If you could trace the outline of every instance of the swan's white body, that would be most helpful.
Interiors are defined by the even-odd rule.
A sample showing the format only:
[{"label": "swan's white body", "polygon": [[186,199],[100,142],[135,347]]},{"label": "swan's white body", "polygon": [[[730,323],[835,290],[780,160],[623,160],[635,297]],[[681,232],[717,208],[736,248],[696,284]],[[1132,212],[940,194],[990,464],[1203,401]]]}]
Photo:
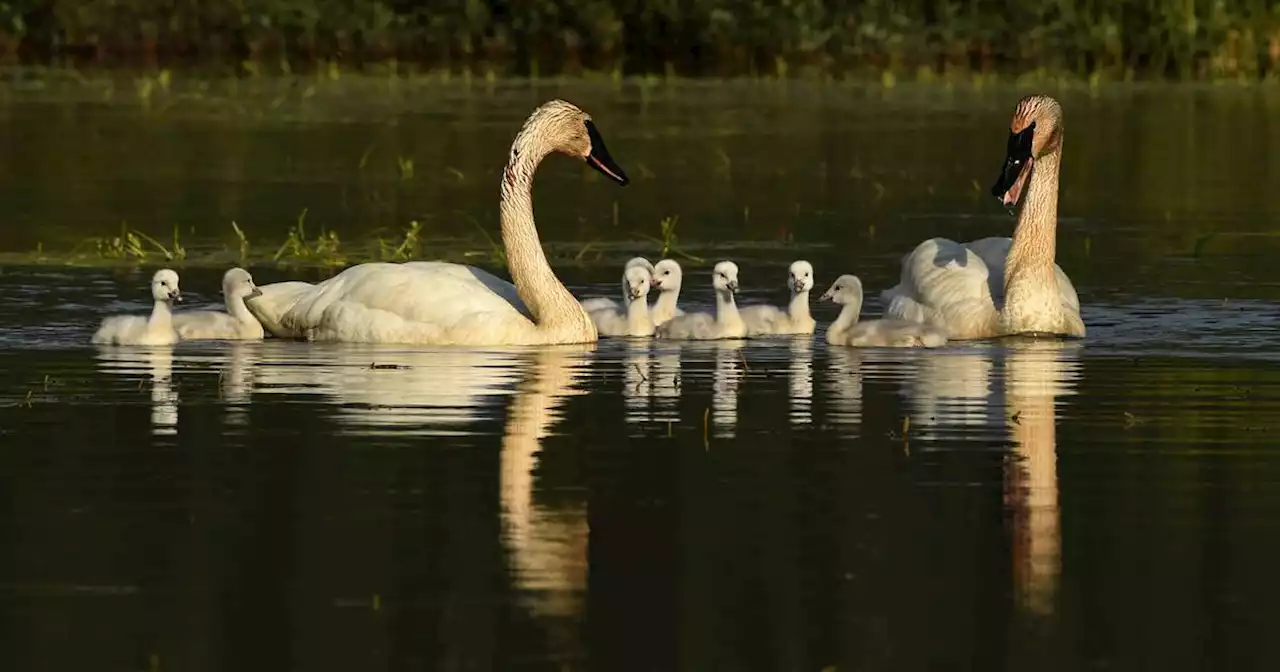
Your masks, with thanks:
[{"label": "swan's white body", "polygon": [[[650,316],[655,326],[661,325],[675,317],[686,314],[677,306],[682,282],[682,268],[674,259],[662,259],[655,266],[642,257],[637,257],[627,262],[626,269],[638,264],[647,267],[652,274],[651,289],[659,290],[658,298],[650,309]],[[596,297],[583,300],[582,305],[589,312],[606,308],[620,309],[620,305],[613,299],[605,297]]]},{"label": "swan's white body", "polygon": [[723,261],[716,264],[713,273],[713,285],[716,297],[716,310],[715,314],[705,313],[691,313],[677,316],[656,328],[656,335],[660,338],[676,340],[708,340],[741,338],[746,335],[746,327],[742,320],[734,299],[738,286],[738,266],[731,261]]},{"label": "swan's white body", "polygon": [[261,288],[263,296],[248,301],[249,309],[273,335],[321,341],[439,345],[525,345],[594,342],[598,333],[588,314],[555,275],[546,260],[533,218],[531,188],[534,173],[543,158],[555,150],[580,158],[624,186],[628,179],[611,159],[589,115],[567,102],[554,100],[536,109],[515,139],[502,183],[500,208],[503,240],[514,285],[474,267],[443,262],[375,263],[357,265],[319,284],[289,283],[277,290],[274,284]]},{"label": "swan's white body", "polygon": [[863,347],[936,347],[944,345],[947,341],[946,331],[929,324],[898,319],[859,320],[863,299],[862,282],[854,275],[844,275],[839,277],[821,298],[843,306],[840,314],[827,330],[826,341],[832,345]]},{"label": "swan's white body", "polygon": [[240,268],[232,268],[223,275],[222,288],[227,312],[208,310],[184,311],[176,313],[173,317],[174,327],[182,340],[260,340],[266,335],[261,324],[246,307],[245,300],[260,294],[248,272]]},{"label": "swan's white body", "polygon": [[801,260],[790,264],[787,285],[792,295],[787,310],[768,305],[757,305],[742,307],[739,312],[746,327],[746,336],[813,334],[816,326],[815,320],[811,317],[809,304],[810,294],[815,282],[813,267],[809,262]]},{"label": "swan's white body", "polygon": [[1069,278],[1055,262],[1058,189],[1062,134],[1061,109],[1057,102],[1045,96],[1030,96],[1021,100],[1015,112],[1006,169],[993,191],[1010,208],[1023,201],[1013,238],[989,237],[963,245],[944,238],[927,239],[903,260],[900,284],[881,293],[888,317],[928,323],[946,330],[951,340],[979,339],[1014,334],[1042,333],[1081,337],[1085,335],[1078,296]]},{"label": "swan's white body", "polygon": [[588,312],[600,335],[609,336],[647,337],[654,334],[654,326],[647,301],[651,276],[650,271],[642,265],[636,265],[625,268],[622,282],[623,296],[628,305],[624,312],[615,306],[602,308]]},{"label": "swan's white body", "polygon": [[180,340],[172,321],[172,302],[180,299],[179,280],[177,273],[169,269],[162,269],[154,274],[150,286],[154,302],[153,311],[149,317],[131,315],[113,316],[105,318],[90,340],[95,344],[154,346],[161,345],[172,345]]}]

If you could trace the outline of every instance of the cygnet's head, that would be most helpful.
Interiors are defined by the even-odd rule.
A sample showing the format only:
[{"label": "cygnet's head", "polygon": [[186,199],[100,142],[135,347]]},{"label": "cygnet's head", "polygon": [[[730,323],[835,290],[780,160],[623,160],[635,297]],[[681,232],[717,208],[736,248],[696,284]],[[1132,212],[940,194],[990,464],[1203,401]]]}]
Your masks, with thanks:
[{"label": "cygnet's head", "polygon": [[222,283],[222,289],[224,297],[234,299],[246,299],[260,296],[261,292],[254,283],[251,274],[242,268],[237,267],[229,270],[225,273]]},{"label": "cygnet's head", "polygon": [[792,293],[797,294],[809,291],[813,289],[815,283],[813,266],[809,262],[802,260],[794,261],[790,266],[789,273],[788,286]]},{"label": "cygnet's head", "polygon": [[641,267],[647,269],[651,274],[654,270],[654,266],[650,261],[643,257],[634,257],[625,263],[624,270],[636,267]]},{"label": "cygnet's head", "polygon": [[642,266],[633,266],[628,268],[624,271],[623,284],[625,293],[629,300],[642,300],[648,295],[650,288],[650,272]]},{"label": "cygnet's head", "polygon": [[856,275],[847,274],[839,277],[819,299],[825,301],[831,301],[837,304],[844,305],[862,301],[863,289],[860,279]]},{"label": "cygnet's head", "polygon": [[152,296],[154,300],[167,302],[182,301],[179,287],[179,276],[175,271],[168,269],[161,269],[154,274],[151,283]]},{"label": "cygnet's head", "polygon": [[663,292],[677,292],[681,289],[682,277],[682,268],[674,259],[662,259],[654,266],[652,283],[653,287]]},{"label": "cygnet's head", "polygon": [[733,261],[721,261],[714,266],[713,273],[713,286],[718,292],[722,291],[726,291],[734,295],[738,289],[738,267]]},{"label": "cygnet's head", "polygon": [[629,180],[622,168],[618,166],[610,155],[599,132],[590,115],[575,105],[563,100],[556,99],[543,104],[535,110],[527,120],[512,146],[512,160],[521,154],[545,154],[547,150],[554,150],[583,159],[593,168],[613,181],[625,186]]}]

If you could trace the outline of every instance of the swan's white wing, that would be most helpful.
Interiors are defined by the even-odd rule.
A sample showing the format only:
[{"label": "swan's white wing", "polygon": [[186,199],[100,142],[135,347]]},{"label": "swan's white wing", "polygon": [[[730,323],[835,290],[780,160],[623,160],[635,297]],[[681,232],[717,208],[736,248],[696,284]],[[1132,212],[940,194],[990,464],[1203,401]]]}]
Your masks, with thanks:
[{"label": "swan's white wing", "polygon": [[532,321],[533,316],[520,297],[516,288],[513,284],[481,269],[472,266],[436,261],[420,261],[401,264],[402,266],[435,274],[447,275],[464,283],[478,282],[493,293],[499,296],[518,310],[523,315]]},{"label": "swan's white wing", "polygon": [[259,321],[267,332],[278,338],[304,338],[305,334],[286,328],[281,319],[305,296],[316,289],[317,285],[298,281],[290,281],[258,286],[262,295],[245,300],[246,307]]},{"label": "swan's white wing", "polygon": [[284,330],[306,334],[310,339],[355,342],[435,344],[510,340],[503,335],[507,330],[531,327],[524,303],[514,304],[507,298],[516,295],[514,287],[479,269],[440,262],[415,262],[406,264],[372,263],[355,266],[319,284],[303,295],[281,320]]},{"label": "swan's white wing", "polygon": [[923,241],[905,260],[899,285],[881,294],[888,305],[885,317],[932,324],[947,331],[951,338],[961,339],[989,337],[995,333],[998,317],[988,283],[989,275],[987,266],[979,255],[967,247],[941,237]]}]

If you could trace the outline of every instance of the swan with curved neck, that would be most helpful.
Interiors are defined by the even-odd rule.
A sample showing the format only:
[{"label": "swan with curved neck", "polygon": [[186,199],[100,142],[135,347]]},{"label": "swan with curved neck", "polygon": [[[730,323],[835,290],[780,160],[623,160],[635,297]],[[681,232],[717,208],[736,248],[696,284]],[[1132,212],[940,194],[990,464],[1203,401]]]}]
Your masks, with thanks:
[{"label": "swan with curved neck", "polygon": [[689,313],[672,318],[655,329],[655,334],[658,338],[678,340],[710,340],[743,338],[746,333],[746,327],[741,317],[734,298],[739,286],[738,277],[739,270],[737,265],[730,261],[721,261],[714,266],[712,274],[716,300],[715,313]]},{"label": "swan with curved neck", "polygon": [[172,303],[181,301],[178,274],[170,269],[161,269],[154,274],[150,284],[153,301],[153,311],[149,316],[127,315],[112,316],[105,318],[91,338],[91,343],[107,345],[132,345],[147,346],[170,345],[179,342],[179,336],[173,325]]},{"label": "swan with curved neck", "polygon": [[813,334],[817,322],[811,317],[809,301],[810,293],[814,286],[814,269],[810,262],[798,259],[789,266],[787,286],[790,291],[790,301],[786,310],[765,304],[747,306],[740,309],[740,315],[746,327],[746,336]]},{"label": "swan with curved neck", "polygon": [[224,274],[222,285],[226,312],[211,310],[181,311],[172,316],[174,327],[182,340],[260,340],[265,336],[263,327],[246,308],[245,300],[259,295],[260,291],[254,284],[251,274],[242,268],[234,267]]},{"label": "swan with curved neck", "polygon": [[860,279],[853,274],[839,276],[829,289],[820,297],[820,301],[831,301],[843,307],[837,318],[828,328],[825,338],[830,345],[861,347],[937,347],[945,345],[947,339],[941,329],[924,323],[894,319],[859,320],[863,299],[863,288]]},{"label": "swan with curved neck", "polygon": [[[628,261],[624,267],[624,271],[635,266],[645,267],[651,274],[650,290],[658,290],[658,297],[651,308],[650,317],[654,325],[658,326],[685,312],[677,306],[682,282],[682,267],[673,259],[662,259],[657,264],[653,264],[643,257],[635,257]],[[622,310],[622,305],[612,298],[604,297],[594,297],[581,300],[584,309],[591,313],[601,310]]]},{"label": "swan with curved neck", "polygon": [[553,100],[534,110],[513,142],[501,185],[501,232],[512,283],[474,267],[443,262],[371,263],[354,266],[323,282],[309,287],[287,282],[261,287],[262,295],[247,302],[251,312],[275,335],[321,341],[442,345],[528,345],[596,342],[598,333],[586,311],[559,280],[546,259],[534,221],[531,190],[535,172],[544,158],[555,151],[576,157],[623,186],[630,181],[612,159],[590,115],[564,100]]},{"label": "swan with curved neck", "polygon": [[651,283],[651,273],[644,265],[633,265],[626,268],[622,280],[622,293],[626,306],[625,311],[614,306],[593,310],[588,313],[601,336],[649,337],[654,334],[654,326],[647,301]]},{"label": "swan with curved neck", "polygon": [[1020,100],[1012,117],[1005,161],[991,193],[1007,207],[1019,211],[1013,239],[996,237],[977,240],[963,245],[939,237],[924,241],[903,261],[900,284],[882,293],[888,317],[924,322],[947,330],[950,340],[970,340],[1018,334],[1084,337],[1086,330],[1080,315],[1079,298],[1070,280],[1055,262],[1059,176],[1063,136],[1063,113],[1059,102],[1045,95],[1029,95]]}]

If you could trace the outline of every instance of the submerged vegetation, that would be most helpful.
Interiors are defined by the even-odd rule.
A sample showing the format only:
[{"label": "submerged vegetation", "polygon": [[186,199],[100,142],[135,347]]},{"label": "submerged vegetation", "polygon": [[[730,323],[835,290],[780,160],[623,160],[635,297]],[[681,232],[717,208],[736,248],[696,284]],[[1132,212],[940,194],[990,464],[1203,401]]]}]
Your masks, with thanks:
[{"label": "submerged vegetation", "polygon": [[448,70],[486,75],[572,75],[590,71],[620,75],[653,74],[696,76],[821,76],[962,71],[997,72],[1060,71],[1088,77],[1261,78],[1270,76],[1280,60],[1280,3],[1264,0],[859,0],[693,0],[677,3],[655,3],[639,0],[477,1],[223,0],[5,0],[0,3],[0,60],[13,64],[166,66],[192,64],[230,67],[247,74],[375,65]]}]

